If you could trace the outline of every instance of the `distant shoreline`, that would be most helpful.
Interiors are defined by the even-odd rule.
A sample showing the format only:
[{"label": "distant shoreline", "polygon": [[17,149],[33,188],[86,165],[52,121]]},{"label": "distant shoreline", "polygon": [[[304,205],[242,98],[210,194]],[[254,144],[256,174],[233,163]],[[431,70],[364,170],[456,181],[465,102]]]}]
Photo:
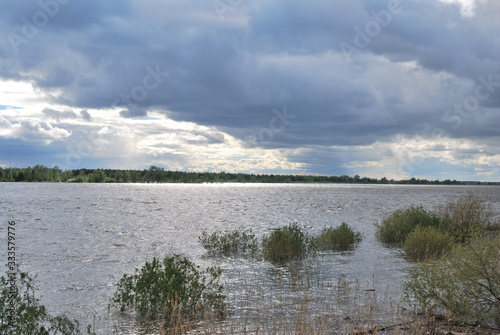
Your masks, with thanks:
[{"label": "distant shoreline", "polygon": [[193,183],[197,184],[210,183],[292,183],[341,184],[362,184],[425,185],[500,185],[500,182],[460,181],[447,179],[442,181],[414,178],[398,180],[383,178],[379,179],[375,178],[361,177],[357,174],[353,177],[346,175],[336,176],[260,174],[214,172],[191,172],[166,170],[152,165],[149,169],[139,170],[107,169],[85,169],[62,170],[58,167],[51,168],[41,165],[37,165],[33,167],[19,168],[0,168],[0,182],[62,182],[85,183]]}]

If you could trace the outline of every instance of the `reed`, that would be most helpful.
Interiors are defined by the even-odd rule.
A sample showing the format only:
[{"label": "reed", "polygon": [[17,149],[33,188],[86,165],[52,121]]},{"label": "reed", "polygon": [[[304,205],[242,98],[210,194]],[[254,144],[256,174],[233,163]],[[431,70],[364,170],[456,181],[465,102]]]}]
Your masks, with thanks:
[{"label": "reed", "polygon": [[334,227],[325,228],[319,236],[315,237],[314,242],[317,249],[324,251],[344,251],[353,249],[357,243],[361,242],[362,238],[362,234],[359,232],[355,232],[347,223],[343,222],[340,226],[334,228]]},{"label": "reed", "polygon": [[213,232],[211,235],[206,232],[202,232],[202,234],[199,238],[199,241],[211,256],[248,256],[252,257],[256,255],[258,251],[258,241],[251,229],[245,230],[241,229],[237,229],[233,231],[224,233],[222,232]]},{"label": "reed", "polygon": [[494,328],[461,325],[453,315],[435,315],[419,309],[413,311],[409,309],[404,298],[394,298],[387,295],[383,287],[376,283],[374,275],[370,281],[354,279],[350,280],[344,277],[328,282],[320,282],[308,274],[296,275],[284,269],[278,269],[265,273],[255,273],[249,276],[242,274],[237,288],[226,292],[227,314],[221,317],[215,313],[204,313],[194,318],[183,317],[180,306],[172,302],[171,311],[160,314],[154,320],[138,316],[135,323],[127,326],[116,325],[117,330],[115,334],[139,334],[143,335],[158,334],[172,335],[177,334],[312,334],[322,335],[327,334],[406,334],[410,335],[423,334],[446,334],[453,331],[490,335],[499,333]]},{"label": "reed", "polygon": [[289,261],[293,259],[303,259],[310,255],[315,253],[315,249],[311,243],[312,239],[296,222],[287,226],[281,227],[272,231],[269,235],[262,238],[262,257],[266,260],[276,263],[281,263]]}]

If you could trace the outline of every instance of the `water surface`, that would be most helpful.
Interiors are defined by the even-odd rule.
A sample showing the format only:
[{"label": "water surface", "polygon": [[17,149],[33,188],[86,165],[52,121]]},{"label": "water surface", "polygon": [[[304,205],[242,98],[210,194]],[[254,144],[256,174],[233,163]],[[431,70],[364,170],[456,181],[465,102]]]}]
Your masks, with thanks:
[{"label": "water surface", "polygon": [[[420,204],[428,209],[471,192],[490,201],[498,216],[500,212],[500,188],[492,186],[430,186],[388,185],[312,184],[78,184],[56,183],[0,183],[0,234],[6,236],[7,220],[16,220],[16,256],[25,271],[36,276],[42,303],[53,313],[65,313],[86,323],[93,322],[93,315],[97,316],[96,323],[101,334],[109,333],[117,317],[116,313],[108,314],[107,305],[121,276],[132,271],[154,256],[184,255],[202,267],[217,265],[223,269],[227,295],[231,299],[241,299],[243,280],[253,277],[264,278],[277,268],[272,264],[241,259],[209,258],[197,240],[201,232],[226,231],[240,227],[252,229],[259,238],[274,228],[296,222],[311,234],[317,234],[325,227],[346,222],[365,237],[354,252],[330,254],[312,261],[298,271],[310,271],[315,282],[337,282],[339,277],[360,281],[377,289],[381,297],[397,297],[401,296],[400,283],[410,265],[397,249],[387,249],[374,238],[375,224],[396,209]],[[6,259],[6,247],[1,249],[0,256]],[[276,312],[286,311],[282,301]],[[262,301],[270,292],[260,291]],[[235,303],[236,312],[245,309]]]}]

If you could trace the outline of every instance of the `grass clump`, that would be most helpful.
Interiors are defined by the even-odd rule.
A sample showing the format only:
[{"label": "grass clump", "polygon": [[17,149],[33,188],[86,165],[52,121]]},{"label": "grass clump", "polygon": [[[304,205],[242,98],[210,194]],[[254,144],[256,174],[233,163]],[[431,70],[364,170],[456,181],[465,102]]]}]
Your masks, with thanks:
[{"label": "grass clump", "polygon": [[274,262],[284,262],[293,259],[302,259],[314,253],[310,237],[295,223],[282,227],[272,231],[269,235],[262,238],[262,257],[266,260]]},{"label": "grass clump", "polygon": [[170,320],[177,315],[184,320],[196,319],[209,310],[220,315],[224,315],[225,305],[224,301],[225,297],[222,293],[223,287],[219,282],[222,272],[219,268],[208,268],[204,273],[188,259],[176,255],[171,257],[166,257],[161,261],[155,257],[151,262],[146,262],[142,269],[136,269],[134,275],[123,275],[109,306],[118,307],[122,311],[129,309],[138,311],[141,315],[155,317],[161,316],[166,320]]},{"label": "grass clump", "polygon": [[242,231],[240,230],[234,230],[234,231],[226,233],[215,232],[211,234],[205,232],[198,238],[203,247],[207,250],[210,255],[215,256],[247,255],[254,256],[258,250],[258,243],[257,239],[251,230]]},{"label": "grass clump", "polygon": [[449,234],[431,226],[426,227],[418,226],[406,237],[403,245],[403,249],[408,257],[412,258],[414,260],[425,260],[431,258],[437,258],[450,251],[454,243],[453,237]]},{"label": "grass clump", "polygon": [[428,226],[439,227],[441,222],[440,218],[434,213],[426,210],[421,206],[412,206],[406,209],[399,209],[394,212],[385,218],[380,225],[377,225],[376,235],[379,240],[385,243],[396,243],[400,244],[404,242],[407,236],[418,226]]},{"label": "grass clump", "polygon": [[[27,334],[52,335],[81,335],[80,324],[77,320],[71,320],[64,315],[52,316],[48,313],[45,306],[40,304],[39,298],[36,297],[36,292],[34,280],[28,273],[21,271],[17,265],[9,269],[5,276],[0,277],[0,333],[6,335],[23,335]],[[86,334],[91,335],[96,335],[91,331],[91,327],[89,324]]]},{"label": "grass clump", "polygon": [[449,254],[436,262],[420,263],[410,271],[409,279],[403,285],[407,298],[415,302],[416,307],[421,306],[428,312],[433,312],[446,310],[466,322],[473,323],[487,324],[491,322],[500,322],[500,236],[493,237],[475,237],[467,244],[457,244]]},{"label": "grass clump", "polygon": [[355,232],[347,223],[343,222],[341,225],[335,228],[331,227],[323,229],[322,233],[315,238],[315,244],[317,249],[325,251],[327,250],[336,251],[343,251],[352,249],[356,243],[358,243],[362,240],[362,236],[360,232]]}]

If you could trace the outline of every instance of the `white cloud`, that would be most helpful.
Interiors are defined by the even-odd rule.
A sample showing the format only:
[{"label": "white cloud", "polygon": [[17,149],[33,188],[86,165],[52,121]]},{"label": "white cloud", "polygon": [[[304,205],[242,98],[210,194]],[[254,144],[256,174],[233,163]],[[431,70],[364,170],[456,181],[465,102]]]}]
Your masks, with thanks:
[{"label": "white cloud", "polygon": [[64,139],[70,136],[71,132],[58,127],[53,127],[50,123],[43,121],[37,121],[22,119],[17,122],[12,123],[0,115],[0,136],[7,138],[22,139],[22,140],[41,143],[45,145],[49,144],[55,141]]}]

